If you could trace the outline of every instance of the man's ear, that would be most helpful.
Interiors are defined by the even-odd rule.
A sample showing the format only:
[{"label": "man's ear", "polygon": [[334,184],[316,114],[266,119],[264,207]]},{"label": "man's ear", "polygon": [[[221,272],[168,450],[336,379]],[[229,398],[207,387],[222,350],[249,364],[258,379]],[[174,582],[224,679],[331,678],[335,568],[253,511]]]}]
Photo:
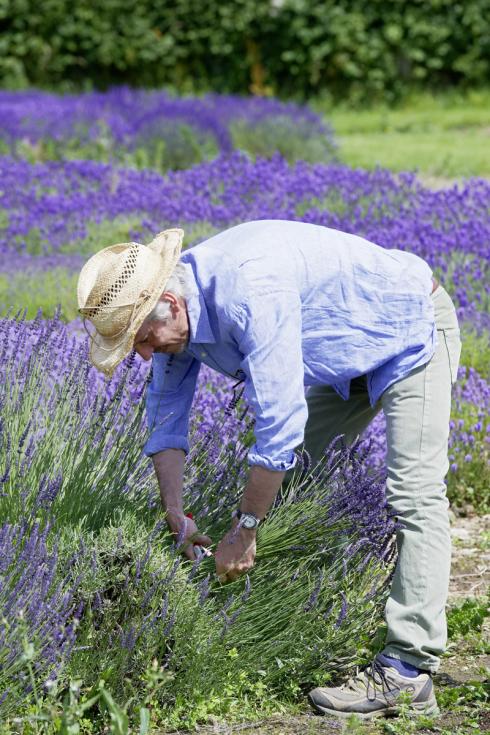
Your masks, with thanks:
[{"label": "man's ear", "polygon": [[173,306],[177,304],[177,297],[173,293],[169,291],[164,291],[160,297],[159,301],[164,301],[169,302]]},{"label": "man's ear", "polygon": [[161,301],[165,301],[170,304],[171,311],[172,315],[175,315],[181,307],[179,300],[175,294],[169,291],[165,291],[160,298]]}]

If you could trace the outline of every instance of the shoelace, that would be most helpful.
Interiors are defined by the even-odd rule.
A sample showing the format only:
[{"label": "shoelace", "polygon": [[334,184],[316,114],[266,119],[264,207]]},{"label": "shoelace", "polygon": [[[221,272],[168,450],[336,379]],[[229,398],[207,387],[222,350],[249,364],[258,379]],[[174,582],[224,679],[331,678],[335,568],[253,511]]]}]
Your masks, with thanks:
[{"label": "shoelace", "polygon": [[[377,686],[386,699],[391,692],[390,685],[385,673],[385,669],[381,663],[375,658],[371,662],[362,672],[358,672],[355,676],[350,678],[341,688],[355,691],[359,691],[359,684],[363,686],[366,690],[366,696],[369,701],[374,701],[376,697]],[[369,697],[372,690],[373,697]]]}]

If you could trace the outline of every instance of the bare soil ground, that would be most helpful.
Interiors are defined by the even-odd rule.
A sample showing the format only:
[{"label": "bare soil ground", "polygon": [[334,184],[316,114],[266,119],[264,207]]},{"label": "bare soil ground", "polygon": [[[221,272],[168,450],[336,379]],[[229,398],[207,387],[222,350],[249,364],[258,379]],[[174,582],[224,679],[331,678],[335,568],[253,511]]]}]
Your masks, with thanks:
[{"label": "bare soil ground", "polygon": [[459,598],[475,597],[487,594],[490,583],[490,515],[478,516],[454,518],[452,523],[451,532],[453,544],[449,601],[453,602]]},{"label": "bare soil ground", "polygon": [[[453,547],[449,603],[453,604],[465,598],[483,596],[488,593],[490,581],[490,515],[485,516],[453,517],[451,531]],[[355,729],[349,729],[345,721],[313,714],[306,703],[304,711],[295,716],[280,716],[265,720],[228,726],[220,723],[200,728],[199,732],[205,735],[233,735],[253,733],[253,735],[327,735],[345,732],[372,735],[383,732],[379,725],[367,722]],[[488,681],[490,670],[490,656],[476,653],[465,641],[449,644],[447,655],[443,657],[440,669],[434,680],[437,689],[459,686],[469,681]],[[454,712],[444,711],[431,730],[416,730],[421,735],[425,733],[450,733],[482,735],[490,733],[490,707],[482,706],[476,713],[476,722],[472,725],[465,725],[466,713],[458,707]],[[487,640],[490,640],[490,622],[487,618],[484,632]]]}]

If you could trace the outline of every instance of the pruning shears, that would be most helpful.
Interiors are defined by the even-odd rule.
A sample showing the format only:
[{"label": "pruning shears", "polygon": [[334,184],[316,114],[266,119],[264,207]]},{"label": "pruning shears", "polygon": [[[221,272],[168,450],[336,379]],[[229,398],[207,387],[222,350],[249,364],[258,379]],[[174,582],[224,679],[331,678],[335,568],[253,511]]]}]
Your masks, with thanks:
[{"label": "pruning shears", "polygon": [[[204,557],[208,557],[212,556],[212,552],[205,547],[199,544],[193,544],[193,548],[196,559],[200,560]],[[193,516],[192,513],[186,513],[186,517],[193,520]]]}]

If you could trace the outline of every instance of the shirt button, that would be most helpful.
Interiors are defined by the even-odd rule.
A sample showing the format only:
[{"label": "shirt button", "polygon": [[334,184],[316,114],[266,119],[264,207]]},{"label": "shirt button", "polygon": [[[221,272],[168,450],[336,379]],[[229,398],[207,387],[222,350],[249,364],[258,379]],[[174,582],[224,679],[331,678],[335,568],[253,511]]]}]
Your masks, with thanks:
[{"label": "shirt button", "polygon": [[206,356],[206,352],[202,351],[201,353],[201,357],[205,357]]}]

